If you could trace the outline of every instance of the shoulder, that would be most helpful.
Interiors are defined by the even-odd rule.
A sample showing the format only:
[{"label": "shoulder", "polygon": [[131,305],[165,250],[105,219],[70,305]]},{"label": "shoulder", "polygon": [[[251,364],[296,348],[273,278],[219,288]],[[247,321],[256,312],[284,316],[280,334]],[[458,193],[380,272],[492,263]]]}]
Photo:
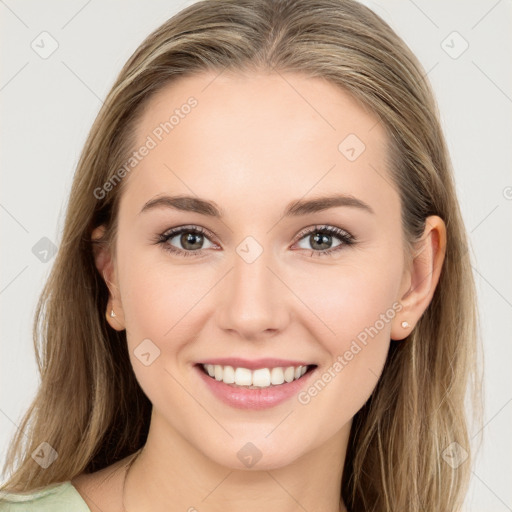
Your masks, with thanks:
[{"label": "shoulder", "polygon": [[38,490],[31,493],[12,493],[0,491],[0,512],[27,512],[31,511],[44,512],[90,512],[90,509],[70,481],[61,483],[53,484]]},{"label": "shoulder", "polygon": [[124,468],[128,457],[94,473],[83,473],[65,482],[51,485],[30,493],[10,493],[0,491],[0,512],[119,512],[122,498],[122,486],[124,479]]}]

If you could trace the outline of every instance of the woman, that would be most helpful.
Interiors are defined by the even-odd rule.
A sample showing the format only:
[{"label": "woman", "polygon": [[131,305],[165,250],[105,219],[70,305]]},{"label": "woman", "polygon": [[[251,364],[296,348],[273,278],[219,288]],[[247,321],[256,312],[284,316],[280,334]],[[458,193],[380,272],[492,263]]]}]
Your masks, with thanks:
[{"label": "woman", "polygon": [[184,9],[149,36],[124,66],[91,130],[75,175],[59,254],[38,306],[35,328],[41,327],[41,387],[8,453],[6,469],[12,469],[0,510],[166,510],[315,510],[336,511],[459,510],[464,499],[472,462],[464,400],[476,371],[477,316],[473,276],[449,160],[431,89],[415,56],[385,22],[367,8],[351,0],[288,1],[206,0]]}]

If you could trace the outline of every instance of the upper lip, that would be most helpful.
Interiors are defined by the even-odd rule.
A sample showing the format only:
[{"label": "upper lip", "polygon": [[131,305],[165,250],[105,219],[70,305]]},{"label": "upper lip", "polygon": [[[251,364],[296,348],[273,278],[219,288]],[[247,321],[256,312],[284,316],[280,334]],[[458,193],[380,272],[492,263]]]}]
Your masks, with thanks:
[{"label": "upper lip", "polygon": [[264,368],[286,367],[295,366],[293,367],[313,365],[310,363],[294,360],[289,360],[274,358],[265,358],[250,360],[239,358],[214,358],[201,361],[199,364],[209,364],[213,365],[230,366],[237,368],[241,367],[252,370]]}]

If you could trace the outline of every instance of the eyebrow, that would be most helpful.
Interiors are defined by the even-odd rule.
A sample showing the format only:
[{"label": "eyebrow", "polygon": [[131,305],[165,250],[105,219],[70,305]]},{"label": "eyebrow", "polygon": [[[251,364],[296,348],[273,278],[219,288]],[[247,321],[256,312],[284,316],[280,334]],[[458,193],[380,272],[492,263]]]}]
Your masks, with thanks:
[{"label": "eyebrow", "polygon": [[[365,202],[351,195],[345,194],[336,194],[331,196],[319,197],[307,200],[295,200],[288,204],[283,213],[283,217],[296,217],[313,213],[336,207],[350,207],[357,208],[372,214],[375,214],[374,210]],[[145,203],[139,214],[158,208],[169,208],[180,211],[191,212],[220,219],[224,217],[224,213],[215,202],[192,196],[181,195],[177,196],[169,196],[165,195],[150,200]]]}]

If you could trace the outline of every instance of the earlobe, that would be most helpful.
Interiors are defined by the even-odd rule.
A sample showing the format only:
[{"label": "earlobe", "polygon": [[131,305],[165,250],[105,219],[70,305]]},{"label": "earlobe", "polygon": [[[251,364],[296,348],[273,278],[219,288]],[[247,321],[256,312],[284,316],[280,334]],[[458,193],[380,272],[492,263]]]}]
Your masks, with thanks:
[{"label": "earlobe", "polygon": [[109,299],[105,316],[106,320],[113,329],[120,331],[125,329],[123,312],[119,296],[119,291],[115,275],[114,262],[112,261],[111,254],[109,249],[102,239],[106,228],[102,225],[93,230],[91,237],[94,258],[96,267],[101,276],[102,276],[109,291]]},{"label": "earlobe", "polygon": [[400,313],[396,318],[392,326],[391,339],[396,340],[402,340],[408,336],[431,302],[440,277],[446,250],[446,227],[444,221],[438,216],[430,216],[426,219],[424,233],[416,245],[410,272],[405,276],[410,285],[399,300],[403,307]]}]

